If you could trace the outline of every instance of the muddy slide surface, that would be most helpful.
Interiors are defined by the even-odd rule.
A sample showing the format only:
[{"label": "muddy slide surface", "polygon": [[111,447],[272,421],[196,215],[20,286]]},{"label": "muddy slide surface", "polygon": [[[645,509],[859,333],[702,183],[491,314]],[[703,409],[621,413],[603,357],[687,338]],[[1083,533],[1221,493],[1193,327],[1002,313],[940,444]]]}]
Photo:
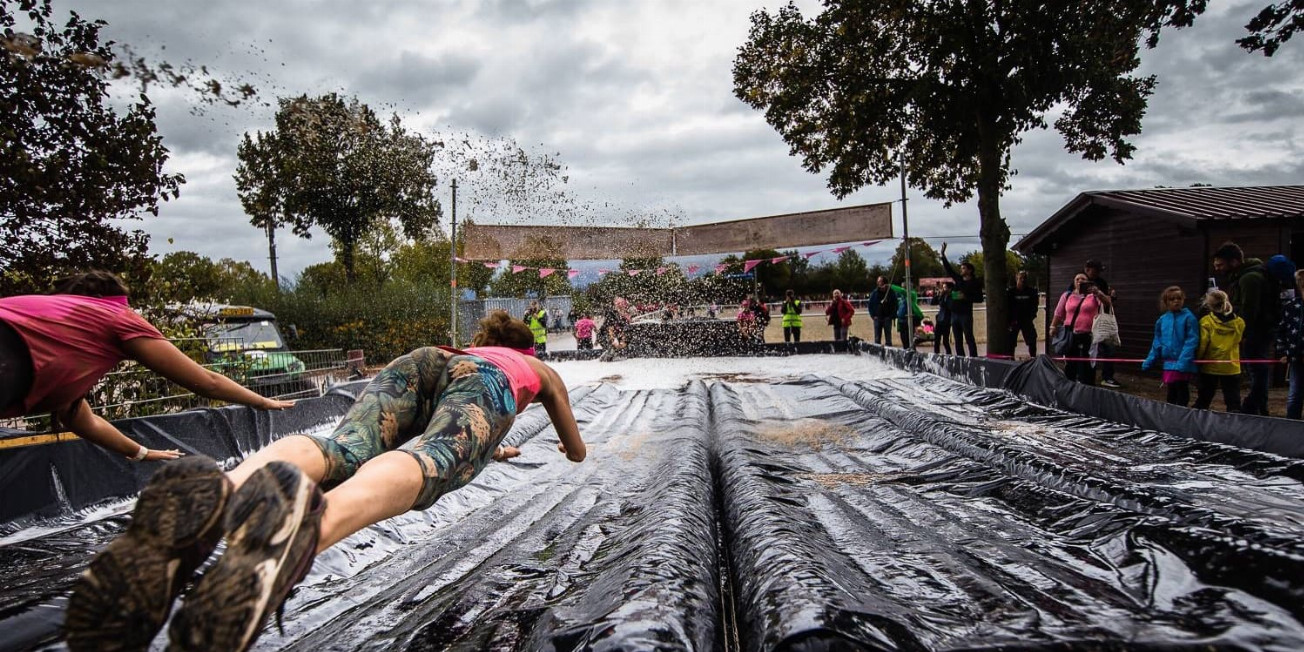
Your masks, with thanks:
[{"label": "muddy slide surface", "polygon": [[[1030,404],[1010,394],[896,369],[870,357],[814,355],[790,357],[560,362],[590,454],[585,464],[571,464],[556,452],[557,436],[537,405],[519,417],[508,439],[522,448],[521,458],[492,465],[474,482],[423,513],[411,513],[368,528],[323,554],[285,607],[283,630],[272,624],[256,644],[263,650],[825,650],[1304,649],[1304,462],[1136,429]],[[131,501],[116,501],[5,533],[0,539],[0,649],[57,649],[66,591],[91,554],[124,528]]]}]

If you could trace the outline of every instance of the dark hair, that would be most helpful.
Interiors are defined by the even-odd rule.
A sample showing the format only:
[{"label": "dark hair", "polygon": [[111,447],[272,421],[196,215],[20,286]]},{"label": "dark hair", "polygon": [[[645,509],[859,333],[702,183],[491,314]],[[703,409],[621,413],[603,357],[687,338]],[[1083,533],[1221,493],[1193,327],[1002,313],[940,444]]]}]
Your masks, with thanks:
[{"label": "dark hair", "polygon": [[129,290],[125,283],[118,277],[111,272],[100,270],[92,270],[86,272],[75,274],[56,281],[54,293],[95,297],[128,296]]},{"label": "dark hair", "polygon": [[1244,261],[1244,255],[1242,250],[1237,244],[1230,242],[1225,242],[1213,253],[1213,258],[1229,261],[1233,260],[1240,261]]},{"label": "dark hair", "polygon": [[976,269],[974,265],[969,262],[961,262],[959,265],[962,271],[966,267],[968,267],[970,271],[975,271]]},{"label": "dark hair", "polygon": [[500,346],[512,348],[528,349],[534,347],[534,335],[525,323],[502,310],[495,310],[479,322],[479,328],[472,340],[472,346]]},{"label": "dark hair", "polygon": [[786,297],[789,298],[794,298],[795,294],[793,290],[788,288],[785,292]]},{"label": "dark hair", "polygon": [[1096,259],[1088,259],[1084,265],[1084,269],[1094,269],[1099,271],[1103,271],[1105,267],[1103,263]]}]

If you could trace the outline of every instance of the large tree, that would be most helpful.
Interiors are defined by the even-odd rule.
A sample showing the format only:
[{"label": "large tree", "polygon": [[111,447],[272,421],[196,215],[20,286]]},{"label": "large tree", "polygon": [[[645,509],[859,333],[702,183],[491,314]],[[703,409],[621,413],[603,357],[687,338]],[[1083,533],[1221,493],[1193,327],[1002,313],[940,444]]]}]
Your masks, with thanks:
[{"label": "large tree", "polygon": [[437,146],[419,135],[408,132],[396,115],[383,123],[367,105],[332,94],[312,98],[305,96],[280,100],[275,133],[246,137],[238,152],[242,164],[236,177],[247,210],[251,208],[251,223],[265,229],[268,223],[291,225],[297,235],[308,237],[310,227],[318,226],[334,240],[349,283],[356,279],[354,253],[360,239],[382,220],[396,220],[407,238],[418,239],[431,236],[440,216],[440,206],[434,195],[436,180],[431,168]]},{"label": "large tree", "polygon": [[[123,273],[141,282],[148,273],[147,236],[140,230],[127,231],[113,220],[140,219],[142,211],[157,215],[160,200],[176,197],[183,176],[162,172],[168,153],[155,129],[153,107],[144,93],[116,111],[108,104],[108,83],[100,70],[114,61],[111,43],[100,43],[101,21],[88,21],[73,13],[62,26],[56,24],[49,1],[0,2],[0,26],[4,27],[0,64],[0,196],[0,293],[6,295],[47,290],[51,277],[92,267]],[[26,32],[14,31],[22,15]]]},{"label": "large tree", "polygon": [[[1067,149],[1091,160],[1128,160],[1134,148],[1126,139],[1138,133],[1155,77],[1134,75],[1143,38],[1152,46],[1162,25],[1188,23],[1198,1],[1110,0],[1088,3],[1060,3],[1050,16],[1044,4],[1014,0],[881,0],[874,2],[825,0],[823,12],[808,20],[792,3],[775,13],[755,12],[747,43],[741,47],[734,65],[735,95],[764,114],[810,173],[828,173],[828,186],[840,198],[864,186],[895,182],[905,161],[908,184],[949,205],[977,197],[988,300],[988,332],[998,332],[1007,322],[1005,253],[1011,233],[1000,211],[1000,195],[1009,182],[1009,152],[1026,131],[1047,127],[1047,113],[1056,109],[1055,128],[1063,135]],[[991,352],[1010,354],[1011,342],[990,341]]]}]

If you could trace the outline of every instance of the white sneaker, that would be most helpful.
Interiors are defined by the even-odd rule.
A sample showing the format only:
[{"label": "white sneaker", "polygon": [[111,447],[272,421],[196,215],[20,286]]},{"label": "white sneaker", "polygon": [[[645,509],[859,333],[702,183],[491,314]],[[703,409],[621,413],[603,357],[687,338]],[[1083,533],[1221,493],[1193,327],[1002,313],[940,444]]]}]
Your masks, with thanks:
[{"label": "white sneaker", "polygon": [[1101,385],[1105,387],[1114,388],[1120,388],[1123,386],[1116,381],[1111,379],[1101,380]]}]

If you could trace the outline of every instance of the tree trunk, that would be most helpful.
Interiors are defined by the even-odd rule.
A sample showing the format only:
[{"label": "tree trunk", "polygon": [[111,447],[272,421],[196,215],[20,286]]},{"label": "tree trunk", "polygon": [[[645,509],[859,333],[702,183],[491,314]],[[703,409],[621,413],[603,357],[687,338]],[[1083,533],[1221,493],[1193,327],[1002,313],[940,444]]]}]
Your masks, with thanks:
[{"label": "tree trunk", "polygon": [[340,253],[341,261],[345,269],[347,284],[351,286],[356,282],[356,278],[354,254],[355,242],[340,242]]},{"label": "tree trunk", "polygon": [[984,143],[979,156],[978,206],[980,215],[980,233],[983,253],[986,303],[987,350],[989,354],[1013,355],[1013,341],[1008,335],[1009,313],[1006,291],[1009,281],[1006,265],[1007,249],[1010,233],[1008,226],[1001,215],[999,205],[1001,186],[1000,177],[1001,153],[994,144]]}]

